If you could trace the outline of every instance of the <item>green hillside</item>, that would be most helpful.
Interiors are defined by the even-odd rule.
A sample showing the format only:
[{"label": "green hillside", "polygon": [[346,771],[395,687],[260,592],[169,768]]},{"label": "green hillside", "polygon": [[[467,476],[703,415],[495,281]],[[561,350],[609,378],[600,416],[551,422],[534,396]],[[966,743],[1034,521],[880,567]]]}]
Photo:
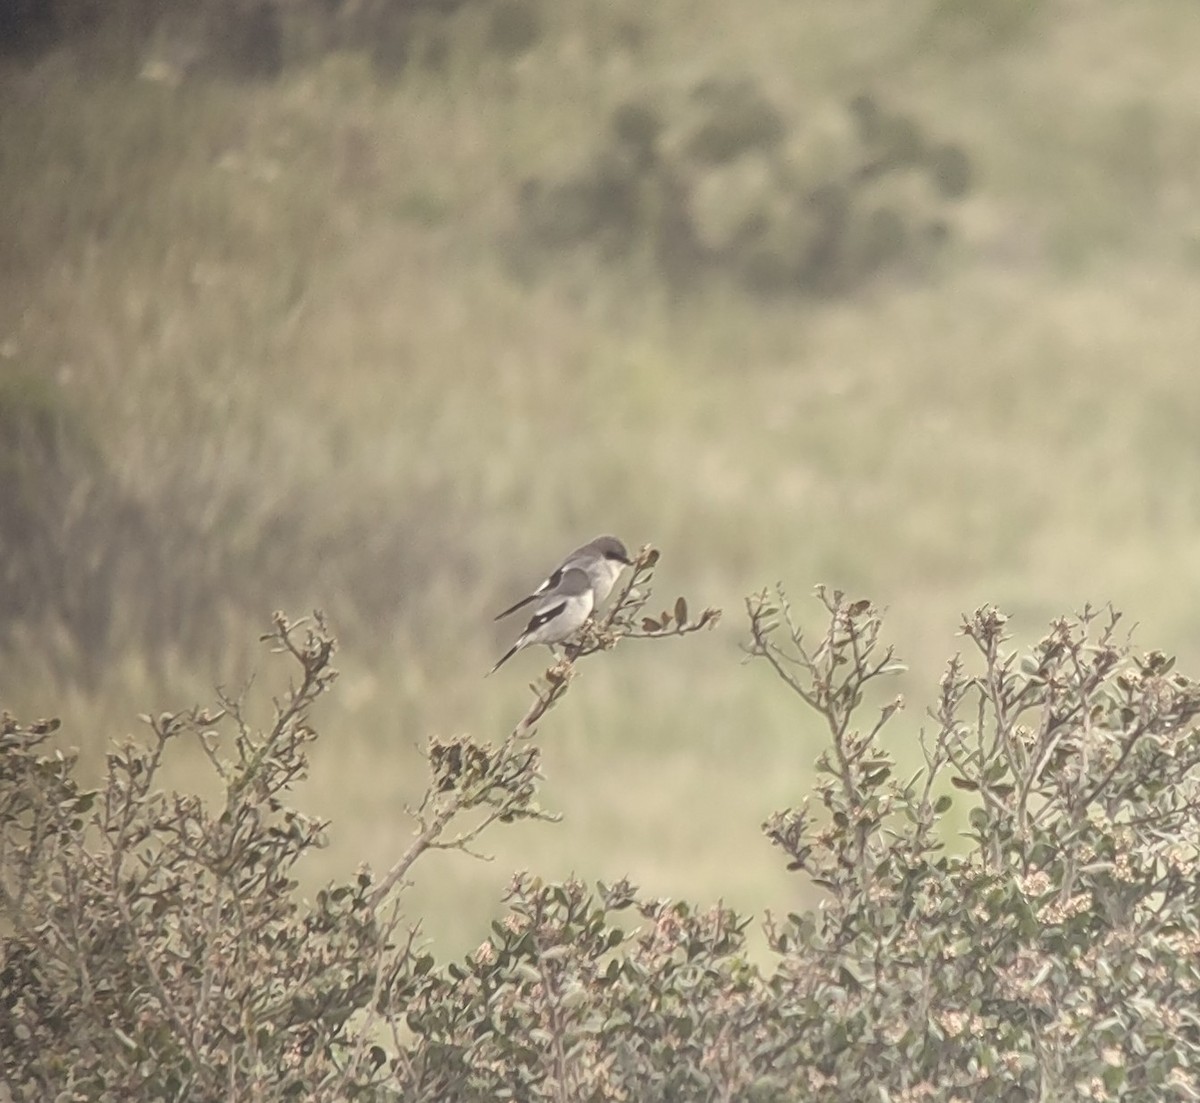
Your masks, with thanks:
[{"label": "green hillside", "polygon": [[[520,716],[543,656],[525,652],[484,682],[513,631],[491,621],[567,549],[605,530],[662,549],[656,598],[725,608],[719,629],[676,646],[626,647],[586,662],[570,699],[543,726],[547,800],[565,819],[502,832],[491,865],[450,855],[416,889],[453,947],[473,943],[515,868],[641,883],[647,893],[787,911],[803,891],[779,869],[759,825],[804,791],[817,739],[764,672],[740,665],[745,595],[782,579],[797,598],[819,581],[878,601],[910,670],[901,680],[913,742],[964,613],[987,601],[1009,610],[1017,639],[1034,640],[1054,615],[1111,600],[1138,622],[1137,639],[1200,661],[1194,596],[1200,583],[1200,309],[1200,8],[1171,0],[1135,5],[762,0],[754,5],[559,0],[537,6],[477,2],[415,18],[398,40],[295,11],[281,25],[282,72],[268,80],[231,72],[212,29],[168,14],[150,31],[114,20],[0,62],[0,457],[5,563],[0,704],[23,717],[55,714],[92,764],[147,711],[184,706],[251,677],[272,610],[324,609],[341,641],[339,687],[326,703],[305,804],[334,822],[313,885],[364,860],[386,869],[412,830],[403,807],[421,794],[426,736],[500,735]],[[932,147],[960,150],[969,171],[958,189],[915,153],[875,156],[861,131],[863,98]],[[654,131],[654,173],[604,159],[642,141],[640,125]],[[823,252],[828,197],[849,204],[845,235]]]}]

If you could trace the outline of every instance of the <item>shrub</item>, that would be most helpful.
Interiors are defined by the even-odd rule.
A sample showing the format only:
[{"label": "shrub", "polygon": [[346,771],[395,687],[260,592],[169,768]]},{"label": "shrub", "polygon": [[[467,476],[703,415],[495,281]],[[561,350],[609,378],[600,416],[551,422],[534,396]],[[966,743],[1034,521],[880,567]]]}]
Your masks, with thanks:
[{"label": "shrub", "polygon": [[798,153],[787,120],[752,80],[711,79],[700,82],[684,104],[633,100],[618,107],[583,167],[554,180],[524,180],[518,195],[522,239],[528,252],[590,248],[608,261],[637,254],[639,243],[657,272],[675,285],[719,272],[758,293],[839,294],[849,292],[898,262],[923,263],[949,233],[948,208],[971,190],[971,161],[959,145],[933,140],[913,117],[884,109],[871,96],[858,96],[848,105],[843,136],[835,152],[813,143]]},{"label": "shrub", "polygon": [[[288,787],[304,773],[311,703],[332,685],[333,641],[319,618],[301,627],[278,616],[270,639],[301,671],[267,731],[251,731],[238,701],[149,721],[151,741],[114,750],[100,788],[84,790],[68,756],[47,750],[53,723],[3,722],[0,764],[0,900],[7,930],[0,967],[0,1075],[14,1099],[62,1098],[520,1100],[1192,1099],[1200,1086],[1200,881],[1197,877],[1200,688],[1160,653],[1133,654],[1112,612],[1059,620],[1027,655],[1008,649],[1003,615],[986,606],[963,623],[975,660],[952,659],[918,741],[925,764],[904,780],[883,741],[903,702],[876,697],[896,664],[873,605],[818,589],[824,622],[814,634],[802,627],[781,591],[749,598],[749,655],[767,664],[829,731],[814,788],[816,801],[772,816],[763,828],[794,870],[826,891],[821,908],[766,921],[774,965],[761,970],[746,955],[747,920],[726,909],[644,898],[627,882],[589,887],[517,874],[492,935],[464,959],[440,963],[402,925],[398,911],[411,865],[436,848],[467,847],[497,823],[539,817],[536,726],[567,691],[579,661],[624,639],[690,633],[715,621],[713,609],[693,621],[683,600],[659,616],[646,616],[655,553],[647,550],[611,611],[545,676],[524,718],[499,745],[464,739],[429,744],[431,776],[411,845],[381,880],[364,869],[305,904],[293,895],[292,869],[325,828],[284,804]],[[161,761],[186,739],[201,746],[224,790],[219,807],[154,787]],[[967,825],[959,848],[947,848],[948,816]]]}]

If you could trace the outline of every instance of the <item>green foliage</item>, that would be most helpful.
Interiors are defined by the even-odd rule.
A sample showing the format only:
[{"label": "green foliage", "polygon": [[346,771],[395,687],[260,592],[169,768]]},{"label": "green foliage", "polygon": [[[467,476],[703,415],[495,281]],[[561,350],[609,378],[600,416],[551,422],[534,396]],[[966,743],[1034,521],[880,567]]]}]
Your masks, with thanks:
[{"label": "green foliage", "polygon": [[528,0],[498,0],[491,9],[488,39],[488,44],[502,56],[515,56],[525,52],[537,43],[541,35],[540,15],[536,4]]},{"label": "green foliage", "polygon": [[[785,600],[770,606],[765,595],[750,602],[754,648],[828,724],[832,741],[816,791],[829,821],[816,828],[804,808],[772,819],[767,831],[793,861],[831,894],[819,916],[792,917],[772,929],[779,953],[808,963],[802,986],[810,1017],[823,1002],[834,1010],[807,1024],[818,1074],[850,1098],[867,1098],[885,1068],[870,1057],[881,1044],[901,1069],[885,1081],[899,1093],[927,1085],[963,1099],[1187,1097],[1195,1090],[1200,1044],[1193,1006],[1200,977],[1194,962],[1200,923],[1196,882],[1200,689],[1157,653],[1139,660],[1115,640],[1116,614],[1059,620],[1028,657],[1005,650],[1004,615],[983,607],[962,628],[983,661],[977,675],[957,656],[949,665],[921,742],[927,766],[908,782],[891,776],[895,760],[881,749],[877,735],[900,704],[892,701],[866,731],[850,726],[868,684],[891,667],[891,652],[878,653],[878,617],[868,605],[824,597],[832,618],[826,635],[811,648],[793,622]],[[939,827],[954,801],[936,785],[945,774],[957,788],[973,794],[966,854],[946,854]],[[777,643],[776,619],[783,618],[786,644]]]},{"label": "green foliage", "polygon": [[[0,644],[24,619],[51,623],[61,628],[86,651],[99,653],[108,641],[111,624],[109,589],[114,576],[122,572],[123,543],[137,548],[143,518],[121,492],[88,425],[54,387],[32,374],[15,371],[0,376],[0,573]],[[95,540],[97,531],[108,532],[110,539]]]},{"label": "green foliage", "polygon": [[[1018,617],[1019,636],[1092,594],[1117,595],[1188,673],[1197,672],[1193,610],[1178,595],[1199,583],[1194,347],[1198,210],[1193,60],[1200,48],[1200,6],[1039,5],[1029,36],[979,53],[959,48],[979,5],[950,4],[936,36],[925,5],[764,4],[751,20],[739,6],[667,7],[569,2],[543,5],[548,37],[511,69],[451,42],[450,67],[379,86],[365,57],[341,51],[312,67],[290,59],[281,83],[245,88],[200,75],[176,90],[110,67],[77,42],[33,63],[6,61],[0,111],[5,195],[0,377],[16,369],[47,381],[86,417],[122,490],[154,523],[134,540],[97,525],[56,546],[75,555],[156,553],[109,594],[113,623],[91,690],[77,684],[55,625],[14,624],[0,679],[11,706],[26,718],[59,709],[89,775],[103,762],[103,739],[133,713],[205,699],[212,680],[240,681],[253,659],[249,643],[271,609],[327,608],[355,669],[321,715],[321,731],[362,733],[311,780],[303,800],[338,823],[334,843],[306,864],[305,887],[390,856],[378,809],[421,796],[412,771],[413,732],[486,732],[525,678],[479,682],[499,638],[457,615],[465,604],[482,613],[526,579],[521,564],[597,525],[670,540],[680,583],[718,579],[734,594],[752,589],[765,563],[888,597],[915,683],[927,684],[958,612],[989,592]],[[864,83],[970,153],[984,193],[954,211],[952,247],[929,281],[890,278],[838,304],[759,303],[719,286],[678,304],[622,265],[563,264],[523,287],[502,268],[509,191],[523,174],[559,179],[621,101],[718,73],[750,74],[802,139],[843,140],[840,98]],[[629,867],[650,891],[706,901],[722,894],[760,915],[786,876],[751,827],[804,788],[811,723],[787,743],[786,700],[725,661],[735,632],[658,671],[610,663],[556,721],[548,760],[566,825],[533,833],[532,869],[609,876]],[[499,862],[472,876],[420,876],[413,894],[439,946],[462,948],[471,916],[489,910],[525,836],[502,833]],[[486,30],[479,8],[436,23],[447,32]],[[642,27],[637,55],[614,48],[617,21]],[[708,838],[699,806],[731,825]],[[752,154],[710,175],[761,167]],[[185,761],[164,784],[191,788]],[[730,714],[751,737],[727,738]]]},{"label": "green foliage", "polygon": [[[834,160],[826,152],[797,157],[788,121],[752,80],[702,80],[685,103],[669,110],[646,98],[619,105],[595,153],[581,170],[556,181],[526,180],[519,191],[521,222],[526,244],[536,251],[591,246],[608,260],[646,253],[670,283],[693,282],[706,272],[724,272],[756,293],[846,293],[897,261],[922,261],[947,238],[946,206],[967,194],[973,182],[970,159],[958,145],[932,142],[915,119],[883,110],[873,98],[859,95],[850,103],[845,148]],[[748,193],[737,185],[743,168],[758,182]],[[708,192],[719,215],[706,218],[702,197]]]},{"label": "green foliage", "polygon": [[[243,1085],[270,1083],[277,1098],[302,1096],[333,1048],[349,1045],[346,1021],[371,996],[382,928],[364,904],[370,881],[364,874],[303,907],[293,898],[292,866],[321,841],[323,825],[286,806],[281,799],[306,770],[304,749],[316,736],[307,719],[313,702],[331,685],[333,642],[319,620],[305,631],[279,616],[271,640],[300,666],[301,677],[264,732],[251,731],[236,700],[222,698],[219,708],[144,718],[153,735],[147,745],[129,741],[111,751],[100,789],[86,790],[75,776],[73,756],[42,749],[53,722],[22,726],[4,714],[0,763],[0,900],[7,929],[0,979],[2,1078],[17,1098],[40,1099],[65,1087],[87,1098],[219,1098]],[[161,763],[185,741],[202,749],[223,786],[224,801],[216,808],[191,795],[158,790]]]},{"label": "green foliage", "polygon": [[[1158,651],[1139,657],[1117,638],[1115,613],[1060,620],[1026,656],[1007,649],[1004,615],[986,606],[963,623],[978,672],[959,655],[949,663],[920,739],[925,766],[902,779],[882,739],[904,702],[878,698],[882,680],[899,668],[873,605],[818,589],[826,623],[812,635],[799,624],[782,590],[748,598],[750,656],[767,664],[829,731],[814,792],[819,811],[804,804],[770,817],[763,830],[790,863],[827,893],[819,910],[766,919],[774,968],[751,965],[744,940],[749,921],[725,908],[643,898],[627,881],[595,887],[515,875],[505,916],[471,955],[438,964],[400,919],[408,870],[434,849],[467,849],[493,824],[539,818],[536,725],[567,691],[578,662],[625,639],[695,631],[717,618],[711,609],[693,623],[684,598],[658,617],[646,616],[655,552],[645,549],[614,607],[547,674],[522,720],[498,746],[463,738],[430,743],[431,778],[412,843],[380,882],[366,870],[302,903],[294,894],[293,869],[325,829],[284,802],[305,771],[312,703],[333,684],[333,641],[319,618],[302,627],[277,616],[270,640],[301,673],[265,731],[251,730],[239,701],[147,720],[153,738],[114,749],[99,789],[81,787],[71,757],[46,746],[56,722],[21,725],[6,714],[0,732],[0,899],[6,934],[0,959],[0,1075],[15,1099],[41,1099],[65,1086],[79,1097],[520,1100],[1193,1099],[1200,1082],[1199,688]],[[182,741],[198,744],[222,786],[218,804],[156,788],[158,768]],[[965,799],[968,828],[958,852],[946,849],[946,820]]]},{"label": "green foliage", "polygon": [[[94,685],[118,640],[138,640],[152,663],[161,650],[174,646],[195,654],[211,641],[223,612],[247,599],[245,565],[252,560],[259,569],[270,561],[265,550],[287,535],[288,519],[275,517],[276,532],[259,536],[252,547],[211,549],[203,520],[197,520],[178,495],[170,508],[159,513],[124,489],[90,423],[58,387],[32,374],[15,371],[0,376],[0,619],[0,644],[15,652],[31,634],[62,684]],[[241,487],[221,504],[229,515],[245,508],[245,492]]]},{"label": "green foliage", "polygon": [[19,0],[0,12],[0,54],[39,54],[65,42],[103,57],[120,68],[138,68],[140,54],[148,50],[150,60],[142,69],[143,75],[173,84],[188,78],[213,76],[243,82],[264,82],[280,77],[287,69],[338,52],[357,53],[369,58],[378,77],[394,76],[414,62],[436,70],[444,63],[460,8],[475,13],[487,26],[482,39],[487,51],[502,59],[519,56],[540,41],[543,21],[537,0],[106,0],[105,4],[92,0]]},{"label": "green foliage", "polygon": [[752,82],[739,81],[726,84],[721,82],[707,82],[696,90],[696,97],[703,105],[703,109],[687,141],[686,151],[690,157],[703,164],[719,165],[756,151],[768,152],[776,148],[786,136],[787,126],[779,111],[766,99]]}]

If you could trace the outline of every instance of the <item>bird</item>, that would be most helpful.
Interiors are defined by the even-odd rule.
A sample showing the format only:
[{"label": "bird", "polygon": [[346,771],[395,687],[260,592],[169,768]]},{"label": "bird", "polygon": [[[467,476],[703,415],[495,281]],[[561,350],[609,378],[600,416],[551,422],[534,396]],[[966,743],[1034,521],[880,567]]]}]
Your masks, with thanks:
[{"label": "bird", "polygon": [[572,551],[552,573],[530,594],[496,616],[494,620],[500,620],[557,588],[565,572],[573,568],[583,570],[589,579],[593,597],[593,608],[597,607],[607,598],[623,568],[633,563],[624,544],[614,536],[602,535]]},{"label": "bird", "polygon": [[571,567],[562,571],[557,585],[541,596],[524,631],[511,648],[502,656],[488,673],[493,673],[504,663],[521,649],[534,644],[552,645],[565,641],[583,625],[594,607],[593,584],[586,571],[580,568]]}]

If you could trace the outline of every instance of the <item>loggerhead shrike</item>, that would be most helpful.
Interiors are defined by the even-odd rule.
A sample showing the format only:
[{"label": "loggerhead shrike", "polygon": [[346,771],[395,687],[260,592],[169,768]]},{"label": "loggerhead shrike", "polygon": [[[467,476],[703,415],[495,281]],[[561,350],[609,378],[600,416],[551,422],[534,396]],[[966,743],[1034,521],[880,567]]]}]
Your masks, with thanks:
[{"label": "loggerhead shrike", "polygon": [[569,568],[562,571],[557,587],[542,596],[525,630],[512,647],[502,656],[489,673],[493,673],[519,650],[534,644],[554,645],[568,639],[585,623],[594,606],[592,582],[585,570],[577,568]]},{"label": "loggerhead shrike", "polygon": [[571,552],[566,558],[535,591],[496,616],[497,621],[559,587],[564,573],[573,568],[581,570],[587,575],[593,596],[593,608],[597,607],[607,598],[623,568],[632,564],[626,548],[620,540],[612,536],[604,535],[596,538]]}]

